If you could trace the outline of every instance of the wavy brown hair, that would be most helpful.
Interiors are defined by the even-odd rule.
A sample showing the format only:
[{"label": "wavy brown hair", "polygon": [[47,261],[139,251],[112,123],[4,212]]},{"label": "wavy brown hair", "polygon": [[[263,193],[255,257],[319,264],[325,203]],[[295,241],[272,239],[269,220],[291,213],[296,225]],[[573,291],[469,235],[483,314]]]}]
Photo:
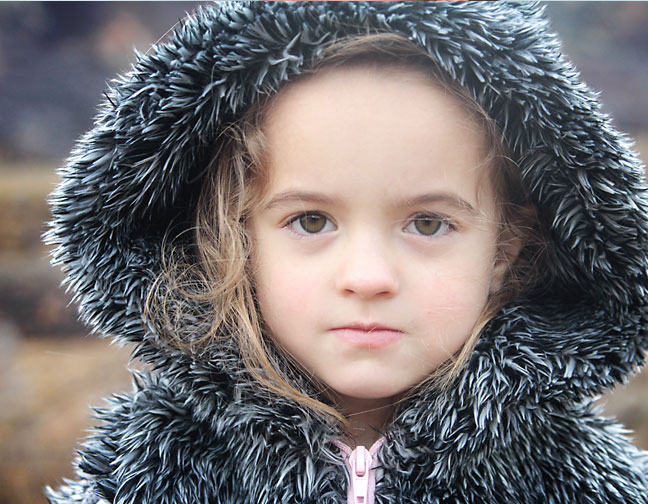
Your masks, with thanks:
[{"label": "wavy brown hair", "polygon": [[[317,413],[330,417],[345,425],[347,420],[333,406],[300,390],[288,376],[300,367],[290,356],[275,346],[263,323],[256,301],[250,268],[251,240],[246,227],[246,219],[260,203],[266,186],[264,121],[278,94],[260,97],[239,121],[226,127],[218,139],[197,206],[191,248],[170,245],[166,250],[162,273],[150,291],[144,314],[167,343],[199,358],[213,345],[232,344],[232,337],[246,371],[269,391],[294,400]],[[530,286],[538,277],[546,243],[516,165],[511,158],[497,125],[463,87],[450,78],[428,53],[403,37],[393,34],[372,34],[335,41],[314,56],[314,63],[304,76],[341,66],[362,66],[420,71],[460,101],[482,133],[487,149],[484,172],[494,190],[499,210],[498,260],[509,262],[509,270],[502,288],[490,297],[477,324],[462,349],[412,391],[431,386],[449,386],[469,357],[484,327],[504,305]],[[310,379],[316,389],[324,392],[326,387]],[[202,323],[186,323],[199,317]],[[301,370],[302,376],[308,376],[307,370]]]}]

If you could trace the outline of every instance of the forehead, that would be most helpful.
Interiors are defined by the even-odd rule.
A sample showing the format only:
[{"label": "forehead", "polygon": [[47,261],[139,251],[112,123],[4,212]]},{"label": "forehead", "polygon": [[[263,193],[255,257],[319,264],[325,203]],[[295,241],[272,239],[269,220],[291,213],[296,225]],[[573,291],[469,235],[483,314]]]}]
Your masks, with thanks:
[{"label": "forehead", "polygon": [[283,86],[272,101],[266,114],[266,124],[293,112],[303,106],[313,112],[318,111],[316,104],[324,104],[331,115],[337,113],[340,120],[365,102],[373,106],[373,119],[384,117],[395,108],[401,108],[403,115],[408,115],[410,120],[415,120],[418,114],[413,114],[411,109],[400,107],[415,101],[421,113],[429,112],[450,114],[457,122],[462,122],[464,127],[484,137],[483,133],[476,118],[475,105],[468,105],[469,98],[460,96],[458,91],[421,67],[401,65],[391,63],[351,62],[340,66],[326,67],[310,74],[303,75]]},{"label": "forehead", "polygon": [[324,187],[342,173],[349,188],[382,185],[383,192],[407,190],[424,182],[444,190],[460,185],[475,191],[483,181],[484,161],[486,152],[484,134],[472,115],[456,96],[421,71],[396,67],[380,68],[366,66],[326,69],[287,85],[279,94],[267,113],[264,129],[267,139],[266,157],[271,189],[280,185],[317,184]]}]

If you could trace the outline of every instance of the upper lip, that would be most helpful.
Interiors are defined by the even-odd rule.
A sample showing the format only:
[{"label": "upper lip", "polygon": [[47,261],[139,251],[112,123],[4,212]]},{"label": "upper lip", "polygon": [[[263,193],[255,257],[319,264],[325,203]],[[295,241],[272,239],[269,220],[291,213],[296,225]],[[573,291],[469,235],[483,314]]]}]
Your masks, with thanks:
[{"label": "upper lip", "polygon": [[398,329],[392,328],[379,323],[370,322],[366,323],[362,322],[353,322],[355,323],[346,324],[333,328],[333,330],[346,329],[356,330],[360,331],[369,332],[383,330],[399,332],[403,332]]}]

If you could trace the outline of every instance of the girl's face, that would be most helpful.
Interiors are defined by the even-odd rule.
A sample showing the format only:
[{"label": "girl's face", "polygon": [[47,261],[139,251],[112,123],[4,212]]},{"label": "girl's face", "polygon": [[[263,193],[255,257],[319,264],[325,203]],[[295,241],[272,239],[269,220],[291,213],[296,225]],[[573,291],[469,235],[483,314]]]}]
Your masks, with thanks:
[{"label": "girl's face", "polygon": [[497,260],[498,213],[484,164],[485,149],[481,132],[457,100],[415,71],[352,67],[323,71],[284,88],[268,115],[266,127],[269,180],[261,205],[250,217],[249,226],[253,239],[254,278],[262,315],[275,340],[308,370],[338,394],[344,408],[380,406],[418,383],[461,348],[479,319],[490,292],[499,288],[506,266]]}]

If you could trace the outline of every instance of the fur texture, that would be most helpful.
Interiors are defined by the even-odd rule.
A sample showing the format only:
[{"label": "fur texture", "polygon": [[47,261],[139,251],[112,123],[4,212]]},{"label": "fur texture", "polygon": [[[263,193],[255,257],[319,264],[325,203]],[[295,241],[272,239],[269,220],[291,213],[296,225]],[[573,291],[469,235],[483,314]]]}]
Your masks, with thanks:
[{"label": "fur texture", "polygon": [[262,93],[270,93],[311,64],[327,41],[352,34],[383,31],[398,32],[426,49],[452,77],[464,85],[500,126],[554,241],[555,256],[550,265],[555,281],[543,295],[510,304],[489,324],[472,357],[448,393],[412,397],[389,429],[380,457],[385,472],[376,489],[376,503],[648,503],[648,457],[629,443],[618,425],[595,415],[589,404],[596,395],[625,380],[642,364],[648,343],[647,321],[648,208],[642,168],[626,139],[613,128],[591,92],[565,58],[538,5],[527,2],[295,2],[224,2],[199,9],[167,40],[138,58],[131,72],[113,83],[92,128],[78,143],[61,175],[63,180],[52,198],[53,223],[46,239],[55,246],[54,263],[62,264],[84,320],[95,331],[136,345],[136,356],[153,365],[154,371],[138,375],[133,393],[113,397],[110,405],[97,413],[102,422],[80,451],[78,479],[48,494],[52,503],[92,502],[98,496],[112,503],[345,503],[346,478],[342,460],[332,442],[338,435],[334,427],[286,399],[270,398],[241,372],[235,348],[213,348],[209,363],[196,361],[164,347],[142,319],[142,309],[150,284],[159,272],[162,241],[170,226],[188,222],[202,175],[221,125],[235,118]]}]

